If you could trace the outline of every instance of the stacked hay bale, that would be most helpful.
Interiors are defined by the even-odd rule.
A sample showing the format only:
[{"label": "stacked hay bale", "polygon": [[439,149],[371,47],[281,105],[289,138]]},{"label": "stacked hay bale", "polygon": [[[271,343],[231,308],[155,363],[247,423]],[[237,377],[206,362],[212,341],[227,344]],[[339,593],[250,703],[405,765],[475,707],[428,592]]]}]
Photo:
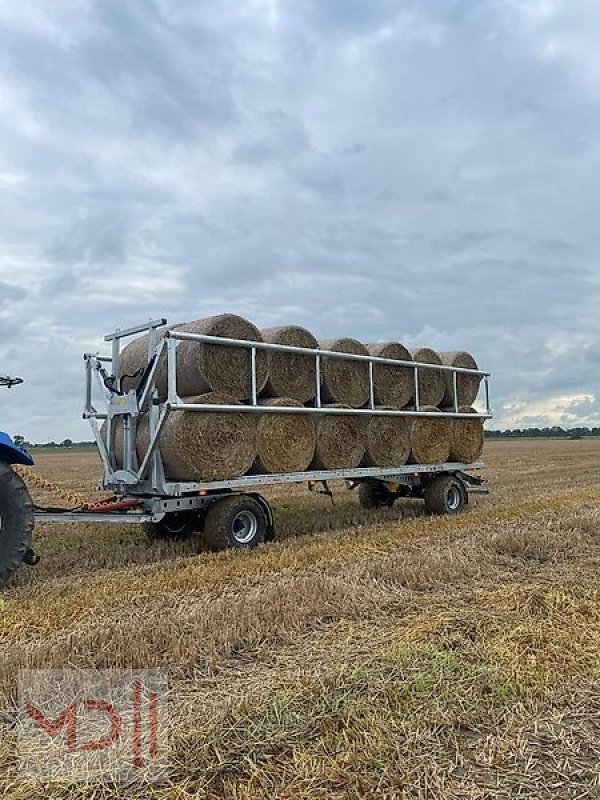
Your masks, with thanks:
[{"label": "stacked hay bale", "polygon": [[[407,462],[411,449],[412,419],[407,416],[381,415],[380,416],[375,415],[369,418],[366,428],[366,445],[363,465],[383,467],[402,466]],[[378,407],[379,410],[399,410],[387,407]]]},{"label": "stacked hay bale", "polygon": [[[317,470],[351,469],[359,466],[365,454],[366,446],[367,428],[365,419],[363,415],[326,414],[316,415],[316,446],[311,468]],[[339,404],[331,404],[323,407],[341,409],[349,407]]]},{"label": "stacked hay bale", "polygon": [[[360,408],[366,405],[370,398],[368,362],[364,361],[327,357],[323,357],[321,365],[321,398],[324,403],[339,404],[353,408]],[[321,341],[320,345],[321,349],[335,352],[344,353],[368,357],[369,353],[365,345],[355,339],[348,338]]]},{"label": "stacked hay bale", "polygon": [[413,420],[411,435],[411,449],[409,457],[409,463],[420,464],[440,464],[448,461],[451,448],[451,437],[450,424],[447,418],[443,417],[439,409],[433,406],[424,406],[419,409],[424,412],[429,412],[439,417],[417,417]]},{"label": "stacked hay bale", "polygon": [[[414,393],[414,369],[410,367],[373,363],[373,375],[375,402],[380,405],[401,409],[410,403]],[[413,359],[408,349],[398,342],[389,342],[387,343],[371,344],[367,346],[369,354],[375,357],[409,362]]]},{"label": "stacked hay bale", "polygon": [[[219,345],[194,341],[180,341],[178,345],[177,364],[177,388],[180,396],[192,396],[215,392],[223,393],[239,401],[248,400],[251,396],[251,352],[249,348]],[[234,314],[224,314],[175,326],[169,329],[189,333],[234,339],[240,339],[259,342],[263,341],[260,331],[248,320]],[[123,385],[125,389],[135,388],[145,367],[148,348],[148,336],[146,335],[130,343],[123,351],[121,357],[121,374],[133,376],[125,379]],[[264,350],[257,350],[256,358],[257,391],[261,391],[267,380],[267,358]],[[156,385],[161,400],[167,396],[167,357],[163,352],[156,376]],[[161,330],[160,337],[165,335]]]},{"label": "stacked hay bale", "polygon": [[[266,350],[268,377],[261,395],[266,398],[293,398],[301,404],[311,402],[316,394],[316,360],[314,355],[282,352]],[[264,329],[260,332],[265,342],[272,344],[282,345],[315,350],[320,346],[312,333],[302,327],[293,325]]]},{"label": "stacked hay bale", "polygon": [[[434,367],[445,365],[477,369],[475,359],[464,351],[438,352],[426,347],[409,350],[397,341],[366,345],[355,339],[341,338],[318,342],[311,332],[301,326],[289,325],[259,330],[249,321],[231,313],[177,325],[168,329],[253,342],[283,345],[310,351],[321,350],[397,360],[401,365],[372,363],[373,393],[371,397],[368,361],[320,356],[320,394],[323,408],[348,409],[410,410],[415,404],[415,372],[411,362],[433,364],[433,369],[418,368],[419,408],[440,418],[366,414],[325,414],[316,409],[317,374],[315,354],[256,349],[256,389],[263,412],[209,411],[211,405],[237,406],[252,400],[251,352],[250,348],[182,340],[177,345],[177,390],[184,403],[207,405],[207,411],[171,411],[158,441],[167,479],[178,481],[221,481],[249,473],[266,474],[354,468],[360,466],[391,467],[409,463],[436,464],[450,460],[468,463],[479,458],[483,444],[483,427],[481,419],[449,419],[439,414],[440,408],[455,411],[453,375]],[[121,368],[124,389],[137,388],[147,364],[149,336],[141,336],[122,351]],[[461,373],[457,376],[457,404],[462,413],[474,413],[472,406],[478,392],[480,377]],[[138,423],[137,452],[139,461],[149,447],[148,419],[142,416]],[[156,385],[161,401],[167,396],[167,357],[163,352],[156,374]],[[123,442],[120,424],[113,427],[113,443],[118,467],[122,465]],[[311,413],[265,411],[272,408],[291,409],[311,407]]]},{"label": "stacked hay bale", "polygon": [[[473,463],[481,457],[484,445],[484,435],[483,420],[478,418],[471,419],[461,418],[452,418],[450,422],[450,450],[449,459],[454,462],[463,463]],[[477,413],[473,407],[459,407],[459,412],[473,414]]]},{"label": "stacked hay bale", "polygon": [[[438,370],[431,368],[419,368],[418,374],[419,406],[431,406],[435,407],[439,406],[444,396],[446,385],[445,374],[442,370]],[[442,365],[442,360],[439,354],[435,350],[425,347],[421,347],[409,350],[414,361],[427,364]]]},{"label": "stacked hay bale", "polygon": [[[481,380],[481,376],[464,373],[456,373],[457,397],[457,406],[471,407],[475,401],[479,391]],[[473,356],[465,351],[451,351],[439,353],[443,365],[466,369],[477,370],[478,366]],[[445,372],[445,389],[441,405],[453,409],[455,404],[453,372]]]},{"label": "stacked hay bale", "polygon": [[[308,468],[314,457],[317,436],[315,421],[312,415],[305,413],[264,413],[259,416],[257,440],[257,453],[251,472],[258,474],[301,472]],[[303,407],[297,399],[277,397],[261,400],[261,405],[272,407]]]},{"label": "stacked hay bale", "polygon": [[[159,440],[159,447],[167,479],[177,481],[208,481],[225,480],[247,473],[257,457],[258,420],[256,414],[216,411],[209,411],[209,405],[242,405],[233,397],[214,392],[202,395],[183,398],[184,402],[207,405],[207,411],[196,411],[174,410],[169,414]],[[142,418],[138,427],[137,444],[137,454],[140,462],[149,445],[149,427],[147,416]]]}]

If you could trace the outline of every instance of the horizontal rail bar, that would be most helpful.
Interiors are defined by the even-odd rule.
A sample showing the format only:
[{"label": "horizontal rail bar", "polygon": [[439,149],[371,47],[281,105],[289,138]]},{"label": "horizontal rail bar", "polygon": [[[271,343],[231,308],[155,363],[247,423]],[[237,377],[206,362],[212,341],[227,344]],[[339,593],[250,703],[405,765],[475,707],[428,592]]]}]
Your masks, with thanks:
[{"label": "horizontal rail bar", "polygon": [[112,333],[105,336],[103,341],[107,342],[131,336],[155,328],[161,327],[167,324],[166,318],[158,318],[160,319],[151,320],[144,324],[142,324],[125,329],[118,329]]},{"label": "horizontal rail bar", "polygon": [[383,358],[377,356],[363,355],[325,350],[318,348],[303,348],[295,346],[213,336],[202,334],[195,334],[174,330],[166,332],[165,337],[184,341],[195,341],[223,346],[233,346],[299,354],[306,355],[314,355],[318,354],[324,357],[331,357],[344,360],[361,361],[369,363],[385,364],[398,367],[416,367],[442,371],[477,375],[482,377],[491,376],[489,372],[439,364]]},{"label": "horizontal rail bar", "polygon": [[80,511],[58,512],[50,512],[36,511],[34,514],[35,521],[39,524],[47,523],[51,524],[62,523],[78,523],[85,522],[89,523],[126,524],[145,524],[153,521],[153,515],[146,513],[104,513]]},{"label": "horizontal rail bar", "polygon": [[338,415],[342,416],[355,415],[386,416],[413,416],[443,418],[486,419],[491,418],[492,414],[466,413],[458,413],[451,410],[432,412],[406,409],[398,410],[386,409],[321,407],[307,407],[261,406],[217,404],[174,403],[170,405],[170,409],[175,410],[219,412],[306,414]]},{"label": "horizontal rail bar", "polygon": [[460,462],[448,462],[443,464],[429,465],[405,465],[401,467],[391,467],[387,468],[371,467],[348,469],[326,470],[310,470],[303,472],[283,473],[260,475],[247,475],[222,481],[200,482],[167,482],[166,486],[170,496],[179,496],[191,492],[284,484],[340,480],[350,480],[358,478],[368,478],[392,480],[396,477],[452,472],[468,472],[482,470],[484,466],[483,462],[475,462],[471,464],[467,464]]}]

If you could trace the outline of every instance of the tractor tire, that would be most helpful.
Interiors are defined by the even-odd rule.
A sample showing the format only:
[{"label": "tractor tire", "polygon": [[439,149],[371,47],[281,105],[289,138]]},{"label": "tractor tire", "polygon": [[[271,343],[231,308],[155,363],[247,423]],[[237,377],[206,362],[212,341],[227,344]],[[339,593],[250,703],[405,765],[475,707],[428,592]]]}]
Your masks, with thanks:
[{"label": "tractor tire", "polygon": [[425,508],[428,513],[439,515],[448,514],[457,514],[463,511],[468,502],[468,496],[464,484],[459,479],[449,475],[441,475],[432,479],[425,487],[424,494]]},{"label": "tractor tire", "polygon": [[380,483],[372,482],[360,483],[358,490],[359,505],[365,509],[375,509],[383,507],[390,507],[394,504],[395,497],[386,486]]},{"label": "tractor tire", "polygon": [[0,462],[0,586],[4,586],[10,577],[23,563],[31,548],[34,523],[34,513],[33,504],[25,483],[13,470],[10,465]]},{"label": "tractor tire", "polygon": [[203,530],[204,542],[208,549],[215,551],[231,548],[253,548],[264,542],[267,535],[268,524],[264,509],[258,501],[246,495],[234,495],[214,502],[207,511]]}]

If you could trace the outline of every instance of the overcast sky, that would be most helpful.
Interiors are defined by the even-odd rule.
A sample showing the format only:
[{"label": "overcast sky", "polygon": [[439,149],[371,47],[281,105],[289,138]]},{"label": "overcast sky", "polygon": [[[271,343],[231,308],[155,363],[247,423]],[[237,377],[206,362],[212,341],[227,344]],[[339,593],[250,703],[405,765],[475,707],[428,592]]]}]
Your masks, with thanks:
[{"label": "overcast sky", "polygon": [[600,424],[600,3],[596,0],[120,0],[0,0],[0,371],[24,376],[27,385],[0,395],[0,427],[34,440],[90,437],[81,419],[83,350],[99,350],[103,333],[159,315],[178,321],[232,310],[262,326],[298,321],[319,336],[350,335],[369,341],[392,339],[444,349],[469,349],[493,374],[494,426]]}]

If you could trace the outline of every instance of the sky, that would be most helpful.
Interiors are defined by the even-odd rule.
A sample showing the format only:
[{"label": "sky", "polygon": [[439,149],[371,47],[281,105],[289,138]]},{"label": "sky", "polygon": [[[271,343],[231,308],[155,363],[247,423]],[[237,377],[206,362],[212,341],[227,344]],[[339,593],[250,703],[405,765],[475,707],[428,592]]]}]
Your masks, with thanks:
[{"label": "sky", "polygon": [[0,396],[0,428],[36,441],[91,438],[82,413],[84,351],[104,351],[103,334],[158,316],[176,322],[228,311],[244,315],[261,327],[294,322],[310,328],[318,337],[353,336],[366,342],[396,340],[411,346],[469,350],[492,375],[493,428],[600,423],[600,4],[595,0],[67,0],[0,0],[0,373],[22,375],[27,383]]}]

